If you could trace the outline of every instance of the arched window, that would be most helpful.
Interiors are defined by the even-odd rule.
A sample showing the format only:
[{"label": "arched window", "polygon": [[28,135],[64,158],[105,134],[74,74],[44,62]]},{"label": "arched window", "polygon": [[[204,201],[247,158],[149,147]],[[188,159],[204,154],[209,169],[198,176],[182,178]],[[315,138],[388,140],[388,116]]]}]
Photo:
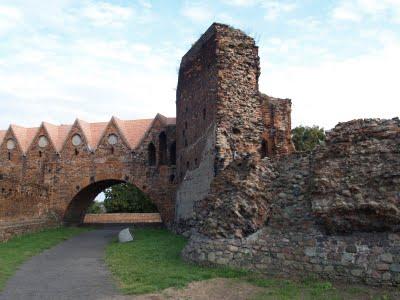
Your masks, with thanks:
[{"label": "arched window", "polygon": [[261,148],[261,158],[263,158],[267,156],[268,154],[268,143],[267,141],[263,139],[262,141]]},{"label": "arched window", "polygon": [[159,136],[159,165],[165,165],[167,162],[167,137],[165,133],[166,132],[161,132]]},{"label": "arched window", "polygon": [[150,143],[148,147],[148,162],[150,166],[154,166],[156,163],[156,149],[153,143]]},{"label": "arched window", "polygon": [[171,144],[170,149],[170,164],[172,165],[176,165],[176,143],[175,141]]}]

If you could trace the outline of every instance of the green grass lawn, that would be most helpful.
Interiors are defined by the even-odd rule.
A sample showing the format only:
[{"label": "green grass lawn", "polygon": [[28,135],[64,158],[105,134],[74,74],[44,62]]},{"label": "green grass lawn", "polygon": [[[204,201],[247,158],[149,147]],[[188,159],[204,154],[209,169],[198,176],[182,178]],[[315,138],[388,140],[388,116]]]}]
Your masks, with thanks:
[{"label": "green grass lawn", "polygon": [[367,288],[357,289],[351,286],[336,288],[329,282],[308,278],[301,281],[285,280],[274,278],[266,278],[250,272],[221,268],[202,267],[184,262],[180,257],[180,253],[187,241],[182,237],[162,229],[147,229],[134,229],[135,241],[130,243],[122,244],[114,242],[109,245],[106,251],[106,260],[109,267],[116,278],[122,291],[128,294],[139,294],[157,292],[170,287],[183,288],[190,282],[220,277],[246,281],[257,286],[264,288],[262,292],[255,299],[391,299],[391,297],[381,296]]},{"label": "green grass lawn", "polygon": [[67,239],[77,234],[88,230],[87,228],[63,227],[49,229],[34,233],[19,236],[0,244],[0,292],[3,288],[8,278],[12,276],[20,264],[29,258],[57,244],[62,241]]}]

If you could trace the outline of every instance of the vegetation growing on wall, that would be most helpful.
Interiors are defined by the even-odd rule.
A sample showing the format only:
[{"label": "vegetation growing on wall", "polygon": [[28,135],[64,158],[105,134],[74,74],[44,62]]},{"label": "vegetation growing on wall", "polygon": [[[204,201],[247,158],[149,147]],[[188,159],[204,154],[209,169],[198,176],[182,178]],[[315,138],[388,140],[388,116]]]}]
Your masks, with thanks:
[{"label": "vegetation growing on wall", "polygon": [[318,145],[324,142],[326,137],[324,129],[317,126],[310,127],[306,126],[298,126],[292,130],[292,139],[294,144],[297,151],[311,151]]}]

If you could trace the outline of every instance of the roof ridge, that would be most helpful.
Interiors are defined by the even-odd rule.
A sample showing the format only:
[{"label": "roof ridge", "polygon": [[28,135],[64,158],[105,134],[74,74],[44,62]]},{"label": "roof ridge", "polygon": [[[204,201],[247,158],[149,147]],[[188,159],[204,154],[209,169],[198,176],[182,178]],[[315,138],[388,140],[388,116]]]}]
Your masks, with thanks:
[{"label": "roof ridge", "polygon": [[96,150],[110,124],[113,123],[116,127],[121,137],[128,147],[132,150],[138,147],[142,142],[157,119],[165,126],[175,124],[176,117],[167,117],[159,113],[153,118],[132,119],[124,120],[114,116],[108,121],[102,122],[88,122],[77,117],[72,124],[61,124],[57,125],[46,121],[42,122],[39,127],[26,127],[15,124],[10,124],[7,130],[0,130],[0,144],[3,143],[6,135],[10,131],[15,138],[17,143],[23,154],[28,151],[37,135],[39,130],[43,127],[53,146],[57,152],[61,152],[65,145],[73,127],[77,126],[80,130],[90,151]]}]

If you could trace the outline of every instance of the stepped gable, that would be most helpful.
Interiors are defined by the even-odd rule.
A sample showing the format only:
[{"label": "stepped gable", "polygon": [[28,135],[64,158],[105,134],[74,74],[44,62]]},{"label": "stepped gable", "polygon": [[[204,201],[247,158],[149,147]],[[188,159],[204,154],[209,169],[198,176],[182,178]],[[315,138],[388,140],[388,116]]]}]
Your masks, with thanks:
[{"label": "stepped gable", "polygon": [[10,129],[15,137],[16,141],[20,148],[23,154],[27,154],[26,153],[30,146],[39,129],[39,127],[30,128],[26,128],[21,126],[15,125],[10,125]]}]

